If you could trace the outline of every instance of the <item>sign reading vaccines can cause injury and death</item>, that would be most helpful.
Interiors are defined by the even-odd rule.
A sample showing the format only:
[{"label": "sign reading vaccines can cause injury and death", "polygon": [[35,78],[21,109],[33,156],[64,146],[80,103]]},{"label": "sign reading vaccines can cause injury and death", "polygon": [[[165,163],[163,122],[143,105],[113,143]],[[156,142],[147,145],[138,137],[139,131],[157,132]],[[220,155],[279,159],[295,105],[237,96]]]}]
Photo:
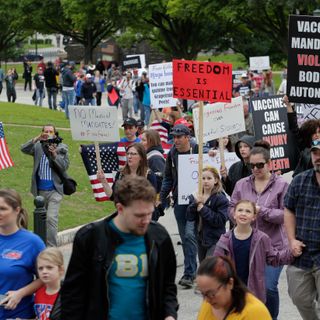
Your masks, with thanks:
[{"label": "sign reading vaccines can cause injury and death", "polygon": [[118,117],[118,113],[117,108],[113,107],[109,107],[107,108],[103,107],[83,106],[69,106],[70,126],[73,140],[82,140],[110,142],[119,141],[120,139],[119,134]]},{"label": "sign reading vaccines can cause injury and death", "polygon": [[173,97],[192,100],[215,102],[230,102],[232,95],[232,64],[193,61],[183,60],[173,60]]},{"label": "sign reading vaccines can cause injury and death", "polygon": [[173,98],[173,79],[172,62],[165,63],[149,65],[149,76],[150,92],[151,104],[153,109],[161,108],[169,106],[176,106],[177,99]]},{"label": "sign reading vaccines can cause injury and death", "polygon": [[138,56],[133,56],[127,57],[123,60],[122,64],[124,69],[141,68],[141,63],[140,56],[136,55]]},{"label": "sign reading vaccines can cause injury and death", "polygon": [[290,137],[291,133],[288,124],[286,106],[282,103],[283,96],[272,96],[274,97],[260,98],[254,98],[251,100],[252,104],[252,113],[254,126],[255,136],[257,140],[263,139],[271,145],[270,153],[271,159],[271,170],[276,171],[287,172],[294,168],[293,161],[295,157],[295,152],[294,147],[290,142],[295,141]]},{"label": "sign reading vaccines can cause injury and death", "polygon": [[[209,104],[205,105],[203,113],[204,117],[203,130],[203,141],[205,142],[240,132],[245,131],[245,124],[242,97],[238,97],[232,99],[231,103],[219,103]],[[194,124],[196,136],[198,141],[199,130],[198,126],[199,112],[198,108],[193,109],[193,114]]]},{"label": "sign reading vaccines can cause injury and death", "polygon": [[[179,155],[178,160],[178,204],[181,205],[185,204],[189,204],[189,196],[194,193],[197,189],[198,184],[199,180],[198,161],[198,154],[189,154],[187,155]],[[203,154],[203,166],[210,166],[216,168],[219,172],[221,163],[220,155],[218,153],[215,157],[211,157],[207,154]],[[226,168],[229,169],[233,163],[240,161],[235,152],[225,152],[224,155]]]},{"label": "sign reading vaccines can cause injury and death", "polygon": [[319,104],[320,94],[320,69],[320,17],[314,16],[291,15],[289,18],[289,33],[288,56],[287,89],[287,93],[290,102],[310,104]]}]

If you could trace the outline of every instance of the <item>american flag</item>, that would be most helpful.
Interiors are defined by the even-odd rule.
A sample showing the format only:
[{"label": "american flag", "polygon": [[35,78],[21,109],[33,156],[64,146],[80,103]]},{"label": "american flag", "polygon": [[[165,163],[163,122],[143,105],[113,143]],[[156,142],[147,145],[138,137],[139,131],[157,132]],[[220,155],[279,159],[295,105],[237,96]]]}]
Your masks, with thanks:
[{"label": "american flag", "polygon": [[[101,163],[106,178],[111,188],[112,187],[114,176],[121,166],[124,166],[126,162],[126,147],[131,143],[116,142],[118,143],[104,144],[99,144]],[[86,169],[93,191],[96,201],[108,201],[109,199],[104,190],[102,185],[97,178],[97,163],[96,158],[95,147],[92,143],[91,145],[81,145],[81,153],[82,159]],[[164,143],[161,144],[164,150],[164,157],[166,158],[169,151],[172,145]]]},{"label": "american flag", "polygon": [[158,131],[162,143],[167,143],[168,141],[168,130],[164,127],[161,124],[158,120],[155,120],[151,123],[150,128],[150,129]]},{"label": "american flag", "polygon": [[8,168],[13,166],[14,164],[10,156],[8,148],[6,142],[2,122],[0,122],[0,170]]}]

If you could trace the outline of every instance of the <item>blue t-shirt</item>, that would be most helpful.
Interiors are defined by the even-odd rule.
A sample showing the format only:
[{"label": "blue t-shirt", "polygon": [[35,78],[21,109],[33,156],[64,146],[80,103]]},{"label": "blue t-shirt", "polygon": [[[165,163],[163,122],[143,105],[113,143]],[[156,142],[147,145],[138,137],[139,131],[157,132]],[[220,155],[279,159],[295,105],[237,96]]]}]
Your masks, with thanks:
[{"label": "blue t-shirt", "polygon": [[249,272],[249,260],[251,243],[252,237],[252,232],[251,234],[248,238],[244,240],[240,240],[236,238],[233,230],[232,234],[232,238],[234,257],[237,274],[245,285],[247,285]]},{"label": "blue t-shirt", "polygon": [[139,137],[135,137],[137,138],[133,141],[130,141],[126,138],[128,137],[124,137],[120,139],[120,142],[131,142],[132,143],[141,142],[141,139]]},{"label": "blue t-shirt", "polygon": [[[45,247],[43,241],[36,235],[31,232],[24,229],[20,229],[16,233],[5,236],[0,234],[0,294],[6,294],[7,291],[13,290],[17,290],[27,285],[32,282],[36,273],[36,259],[38,255]],[[7,310],[0,306],[0,319],[17,318],[30,319],[34,317],[33,306],[33,296],[29,296],[22,299],[15,310]]]},{"label": "blue t-shirt", "polygon": [[143,236],[137,236],[130,233],[121,232],[115,225],[111,219],[110,225],[121,237],[123,239],[123,243],[116,247],[114,259],[108,276],[108,292],[110,304],[108,319],[113,320],[126,319],[143,320],[147,319],[146,312],[146,287],[148,272],[148,266],[145,241]]}]

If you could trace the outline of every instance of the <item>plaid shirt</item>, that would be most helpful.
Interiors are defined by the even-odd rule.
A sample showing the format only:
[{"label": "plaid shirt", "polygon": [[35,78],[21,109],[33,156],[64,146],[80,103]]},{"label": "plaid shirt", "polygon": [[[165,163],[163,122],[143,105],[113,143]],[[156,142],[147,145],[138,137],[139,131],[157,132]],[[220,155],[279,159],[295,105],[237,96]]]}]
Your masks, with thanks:
[{"label": "plaid shirt", "polygon": [[320,187],[316,178],[314,169],[309,169],[295,177],[289,187],[284,200],[285,207],[294,213],[296,217],[296,239],[303,241],[307,246],[303,249],[303,253],[299,258],[295,258],[293,265],[299,268],[307,269],[315,266],[320,267]]}]

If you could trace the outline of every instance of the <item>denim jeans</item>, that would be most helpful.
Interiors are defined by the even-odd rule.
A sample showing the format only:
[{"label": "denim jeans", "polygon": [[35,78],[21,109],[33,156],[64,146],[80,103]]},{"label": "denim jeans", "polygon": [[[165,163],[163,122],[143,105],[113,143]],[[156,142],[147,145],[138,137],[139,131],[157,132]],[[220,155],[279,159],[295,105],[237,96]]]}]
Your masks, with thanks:
[{"label": "denim jeans", "polygon": [[196,273],[197,265],[197,247],[196,232],[195,223],[186,220],[186,212],[188,205],[180,205],[176,204],[174,207],[174,212],[178,227],[179,234],[182,242],[182,246],[184,255],[184,276],[194,277]]},{"label": "denim jeans", "polygon": [[288,291],[289,295],[291,298],[293,303],[297,308],[303,320],[311,320],[320,319],[320,309],[319,305],[320,295],[320,268],[316,267],[316,266],[310,269],[304,269],[298,268],[292,265],[288,265],[286,272],[287,273]]},{"label": "denim jeans", "polygon": [[265,271],[265,277],[267,293],[267,298],[266,305],[270,313],[273,320],[276,320],[278,316],[279,312],[279,306],[280,302],[279,298],[278,283],[283,266],[278,267],[274,267],[267,265]]},{"label": "denim jeans", "polygon": [[139,99],[137,95],[135,94],[134,93],[133,103],[134,113],[137,114],[138,114],[139,108]]},{"label": "denim jeans", "polygon": [[48,104],[50,109],[52,109],[56,110],[57,108],[57,102],[56,104],[57,98],[57,88],[53,87],[49,88],[47,88]]},{"label": "denim jeans", "polygon": [[36,89],[36,96],[35,105],[37,105],[42,106],[44,95],[44,89],[40,90],[41,89]]},{"label": "denim jeans", "polygon": [[150,105],[143,105],[145,117],[144,118],[145,125],[149,125],[150,117],[151,113],[151,109]]},{"label": "denim jeans", "polygon": [[96,105],[96,99],[94,98],[90,99],[85,99],[84,104],[85,105],[97,106]]},{"label": "denim jeans", "polygon": [[65,110],[66,118],[69,119],[69,113],[68,106],[70,105],[74,105],[75,101],[75,91],[73,90],[63,90],[62,93],[62,98],[64,102],[65,106]]}]

